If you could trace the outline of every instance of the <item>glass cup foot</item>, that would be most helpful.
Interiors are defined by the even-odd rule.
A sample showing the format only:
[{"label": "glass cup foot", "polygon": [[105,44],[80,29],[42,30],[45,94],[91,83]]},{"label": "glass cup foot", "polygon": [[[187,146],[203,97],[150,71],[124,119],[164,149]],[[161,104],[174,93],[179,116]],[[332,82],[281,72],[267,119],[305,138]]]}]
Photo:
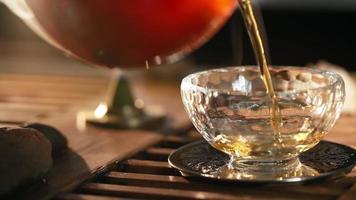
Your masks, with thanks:
[{"label": "glass cup foot", "polygon": [[230,161],[227,166],[231,169],[240,170],[240,171],[261,172],[280,172],[287,171],[291,169],[294,169],[300,166],[301,164],[298,158],[298,157],[291,158],[283,160],[273,160],[261,161],[241,160],[237,159],[234,157],[230,157]]},{"label": "glass cup foot", "polygon": [[228,164],[217,170],[219,175],[229,179],[240,179],[263,180],[279,180],[289,179],[292,177],[317,176],[319,173],[315,170],[307,166],[302,164],[297,157],[289,159],[276,161],[247,161],[235,160],[233,157]]}]

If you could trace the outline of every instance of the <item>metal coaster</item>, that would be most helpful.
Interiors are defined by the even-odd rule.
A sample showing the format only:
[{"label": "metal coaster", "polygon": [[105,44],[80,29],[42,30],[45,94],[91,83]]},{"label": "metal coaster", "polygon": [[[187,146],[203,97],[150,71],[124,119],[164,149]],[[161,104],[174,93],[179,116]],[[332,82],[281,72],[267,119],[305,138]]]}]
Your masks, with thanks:
[{"label": "metal coaster", "polygon": [[183,176],[190,178],[194,178],[203,179],[211,181],[246,183],[298,183],[342,176],[348,173],[354,168],[356,160],[356,150],[344,145],[339,144],[326,141],[321,141],[318,145],[299,156],[300,164],[295,168],[284,171],[275,171],[271,170],[267,172],[246,171],[239,169],[238,170],[229,168],[227,165],[230,159],[229,156],[213,148],[205,141],[199,141],[184,146],[171,153],[168,159],[170,165],[180,171]]}]

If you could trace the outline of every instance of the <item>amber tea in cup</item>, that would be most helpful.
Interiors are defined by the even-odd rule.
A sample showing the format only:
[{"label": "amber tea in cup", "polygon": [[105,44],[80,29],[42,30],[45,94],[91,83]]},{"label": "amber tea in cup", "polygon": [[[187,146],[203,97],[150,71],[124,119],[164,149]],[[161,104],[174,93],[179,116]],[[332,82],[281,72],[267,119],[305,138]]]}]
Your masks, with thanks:
[{"label": "amber tea in cup", "polygon": [[328,132],[340,115],[345,96],[344,83],[341,77],[334,73],[310,68],[288,67],[276,67],[270,69],[279,109],[281,122],[277,132],[272,128],[271,111],[271,99],[266,93],[264,85],[257,67],[231,67],[205,71],[189,75],[183,79],[181,87],[182,100],[192,122],[201,135],[215,148],[231,156],[231,164],[232,168],[244,167],[257,168],[261,167],[265,170],[267,166],[287,166],[296,163],[299,154],[315,146]]}]

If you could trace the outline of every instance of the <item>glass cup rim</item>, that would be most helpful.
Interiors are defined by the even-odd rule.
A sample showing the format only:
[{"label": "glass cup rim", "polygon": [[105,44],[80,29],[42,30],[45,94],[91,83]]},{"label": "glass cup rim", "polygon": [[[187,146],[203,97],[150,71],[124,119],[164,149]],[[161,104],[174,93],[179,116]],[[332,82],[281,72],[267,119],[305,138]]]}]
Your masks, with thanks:
[{"label": "glass cup rim", "polygon": [[[273,69],[286,69],[305,70],[314,74],[320,74],[328,78],[332,78],[333,80],[332,82],[320,87],[304,89],[302,90],[294,90],[289,89],[285,91],[276,91],[275,94],[292,94],[304,92],[309,91],[318,91],[318,90],[322,91],[333,88],[340,83],[344,84],[343,78],[338,74],[334,72],[326,70],[309,67],[289,66],[279,65],[275,65],[270,67]],[[202,87],[197,84],[193,84],[191,80],[196,77],[212,72],[226,72],[232,69],[238,69],[238,71],[243,71],[247,69],[258,69],[258,66],[246,65],[241,66],[234,66],[218,68],[210,69],[194,73],[187,76],[183,78],[181,85],[181,90],[188,88],[199,90],[201,92],[217,92],[221,93],[228,92],[234,92],[231,90],[225,90],[207,87]],[[253,96],[251,92],[247,92],[245,96]]]}]

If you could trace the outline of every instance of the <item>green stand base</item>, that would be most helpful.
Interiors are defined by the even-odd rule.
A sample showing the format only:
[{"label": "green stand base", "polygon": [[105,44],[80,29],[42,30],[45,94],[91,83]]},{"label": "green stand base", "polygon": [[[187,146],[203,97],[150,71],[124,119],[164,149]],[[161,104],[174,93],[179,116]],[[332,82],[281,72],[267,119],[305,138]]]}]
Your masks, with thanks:
[{"label": "green stand base", "polygon": [[160,127],[163,123],[166,118],[164,113],[161,109],[157,108],[154,109],[144,108],[142,100],[136,100],[134,99],[129,86],[129,82],[126,76],[120,75],[119,77],[112,81],[108,91],[108,98],[106,102],[100,103],[94,111],[83,111],[77,114],[79,115],[83,121],[83,117],[86,122],[91,124],[108,128],[125,129],[152,129]]}]

